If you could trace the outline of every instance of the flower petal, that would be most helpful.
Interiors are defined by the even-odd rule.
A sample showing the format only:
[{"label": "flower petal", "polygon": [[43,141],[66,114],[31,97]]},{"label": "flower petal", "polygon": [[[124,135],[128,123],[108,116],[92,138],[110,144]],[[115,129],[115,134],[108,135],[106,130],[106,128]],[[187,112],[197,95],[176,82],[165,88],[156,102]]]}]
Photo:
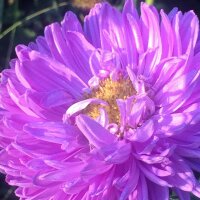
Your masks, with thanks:
[{"label": "flower petal", "polygon": [[113,135],[98,123],[94,120],[84,115],[80,115],[76,117],[76,121],[77,125],[80,130],[84,135],[87,139],[89,143],[93,145],[97,148],[100,148],[106,145],[111,144],[116,140],[116,137]]},{"label": "flower petal", "polygon": [[154,124],[152,120],[147,120],[149,121],[145,121],[147,122],[145,123],[140,127],[135,130],[131,129],[130,128],[128,132],[127,133],[127,139],[129,139],[131,141],[136,142],[140,142],[142,143],[150,139],[154,133]]}]

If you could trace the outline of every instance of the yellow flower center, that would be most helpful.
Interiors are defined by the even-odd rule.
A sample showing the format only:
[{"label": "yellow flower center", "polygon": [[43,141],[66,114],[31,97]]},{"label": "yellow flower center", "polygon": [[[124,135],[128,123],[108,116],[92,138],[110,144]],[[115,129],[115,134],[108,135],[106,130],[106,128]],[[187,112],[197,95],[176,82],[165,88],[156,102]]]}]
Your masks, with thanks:
[{"label": "yellow flower center", "polygon": [[91,98],[97,98],[105,101],[109,105],[105,106],[99,105],[94,104],[90,105],[85,109],[85,113],[89,116],[95,119],[100,115],[99,109],[103,107],[106,111],[108,115],[109,121],[109,123],[114,123],[119,124],[120,118],[120,114],[119,109],[117,105],[116,99],[124,99],[124,100],[136,93],[136,92],[133,87],[131,82],[130,79],[126,79],[120,78],[116,81],[114,81],[109,78],[106,79],[101,81],[100,82],[99,87],[95,89],[92,90],[90,94],[85,94],[86,99]]},{"label": "yellow flower center", "polygon": [[74,6],[82,9],[86,9],[86,10],[91,8],[94,7],[95,4],[98,3],[102,2],[104,0],[73,0],[72,2]]}]

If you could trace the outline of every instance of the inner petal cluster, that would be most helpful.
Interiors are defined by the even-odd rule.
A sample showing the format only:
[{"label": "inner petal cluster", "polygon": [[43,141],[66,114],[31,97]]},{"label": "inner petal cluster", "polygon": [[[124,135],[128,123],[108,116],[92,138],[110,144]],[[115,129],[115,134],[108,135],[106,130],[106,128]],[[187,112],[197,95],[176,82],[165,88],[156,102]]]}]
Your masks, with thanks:
[{"label": "inner petal cluster", "polygon": [[100,99],[106,102],[108,104],[105,106],[98,104],[91,104],[86,108],[85,113],[89,116],[95,119],[100,116],[100,109],[105,109],[106,112],[108,116],[109,122],[110,123],[114,123],[119,124],[120,120],[120,114],[116,99],[122,99],[124,100],[133,95],[137,93],[136,92],[134,88],[130,79],[121,77],[117,80],[112,80],[111,78],[107,78],[100,81],[99,86],[91,90],[92,91],[88,94],[84,94],[86,99],[91,98],[95,98]]}]

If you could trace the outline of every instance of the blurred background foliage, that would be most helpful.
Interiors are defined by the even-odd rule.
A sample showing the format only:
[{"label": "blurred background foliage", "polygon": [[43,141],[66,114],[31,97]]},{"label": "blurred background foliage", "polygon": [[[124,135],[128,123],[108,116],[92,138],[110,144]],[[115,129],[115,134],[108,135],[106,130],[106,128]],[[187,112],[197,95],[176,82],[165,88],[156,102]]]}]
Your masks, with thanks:
[{"label": "blurred background foliage", "polygon": [[[61,21],[66,11],[70,10],[76,13],[81,21],[87,13],[88,13],[89,9],[97,2],[103,1],[101,0],[0,0],[0,71],[5,68],[9,67],[9,60],[15,57],[15,53],[14,49],[17,44],[27,44],[35,39],[39,35],[43,35],[44,27],[49,24],[56,21]],[[196,14],[200,17],[200,0],[146,0],[147,3],[155,5],[159,9],[163,9],[168,13],[173,7],[177,7],[183,11],[194,10]],[[8,186],[4,181],[4,176],[0,174],[0,200],[13,200],[17,199],[14,194],[14,188]],[[121,0],[106,0],[111,4],[121,9],[125,1]],[[178,199],[173,193],[170,199],[172,200]],[[135,0],[136,5],[139,6],[141,0]],[[193,200],[197,200],[198,198],[192,197]]]}]

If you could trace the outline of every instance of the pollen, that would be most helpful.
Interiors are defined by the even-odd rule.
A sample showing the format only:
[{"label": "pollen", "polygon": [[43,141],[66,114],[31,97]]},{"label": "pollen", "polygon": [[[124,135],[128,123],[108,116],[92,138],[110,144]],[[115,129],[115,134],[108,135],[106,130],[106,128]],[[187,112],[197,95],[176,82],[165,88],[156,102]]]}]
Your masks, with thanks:
[{"label": "pollen", "polygon": [[108,115],[109,123],[114,123],[119,124],[120,120],[120,114],[118,106],[116,100],[118,99],[122,99],[124,100],[136,93],[130,80],[131,79],[127,79],[119,78],[118,80],[114,81],[109,78],[106,79],[102,80],[101,80],[99,85],[98,88],[93,89],[90,94],[86,94],[85,97],[88,98],[97,98],[103,100],[107,102],[107,106],[98,105],[90,105],[86,108],[85,113],[89,116],[95,119],[100,116],[100,108],[104,108]]}]

